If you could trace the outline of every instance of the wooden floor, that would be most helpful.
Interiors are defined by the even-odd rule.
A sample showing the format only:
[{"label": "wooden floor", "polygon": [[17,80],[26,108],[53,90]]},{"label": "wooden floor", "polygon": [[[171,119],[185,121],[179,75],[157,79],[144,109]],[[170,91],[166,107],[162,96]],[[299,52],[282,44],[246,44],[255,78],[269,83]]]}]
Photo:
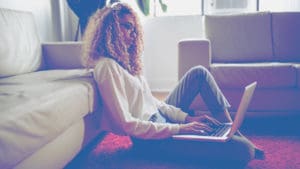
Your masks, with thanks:
[{"label": "wooden floor", "polygon": [[160,100],[165,100],[165,99],[168,95],[170,93],[166,92],[152,92],[153,96],[159,99]]}]

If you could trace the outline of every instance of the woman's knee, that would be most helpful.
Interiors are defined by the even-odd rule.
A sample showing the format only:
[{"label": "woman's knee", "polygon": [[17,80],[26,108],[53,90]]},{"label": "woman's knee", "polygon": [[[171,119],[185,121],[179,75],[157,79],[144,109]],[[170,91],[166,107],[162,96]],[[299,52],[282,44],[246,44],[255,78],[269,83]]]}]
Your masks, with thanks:
[{"label": "woman's knee", "polygon": [[195,66],[190,69],[187,73],[188,76],[197,77],[199,78],[200,76],[200,78],[205,77],[209,74],[209,72],[204,66],[198,65],[199,66]]}]

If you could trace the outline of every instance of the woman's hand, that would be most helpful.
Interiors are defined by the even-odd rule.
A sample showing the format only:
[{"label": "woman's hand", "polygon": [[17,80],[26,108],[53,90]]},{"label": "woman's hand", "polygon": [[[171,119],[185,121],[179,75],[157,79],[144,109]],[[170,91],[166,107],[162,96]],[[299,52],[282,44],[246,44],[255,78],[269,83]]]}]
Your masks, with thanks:
[{"label": "woman's hand", "polygon": [[186,124],[182,124],[180,127],[179,134],[199,134],[204,135],[212,131],[215,126],[218,126],[222,124],[217,120],[207,115],[202,115],[200,116],[187,116],[185,120]]},{"label": "woman's hand", "polygon": [[192,123],[181,124],[180,127],[179,134],[196,134],[205,135],[213,130],[210,126],[204,123],[196,122],[190,122]]},{"label": "woman's hand", "polygon": [[208,125],[213,127],[214,126],[218,126],[222,124],[219,121],[212,117],[207,115],[201,115],[199,116],[187,116],[185,120],[186,123],[197,122],[204,123]]}]

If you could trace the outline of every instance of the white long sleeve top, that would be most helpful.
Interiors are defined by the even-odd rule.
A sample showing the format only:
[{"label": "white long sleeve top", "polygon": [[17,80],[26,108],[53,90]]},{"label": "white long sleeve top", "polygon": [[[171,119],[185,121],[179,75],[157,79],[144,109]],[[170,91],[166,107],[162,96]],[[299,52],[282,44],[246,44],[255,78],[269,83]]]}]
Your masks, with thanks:
[{"label": "white long sleeve top", "polygon": [[[160,101],[153,96],[145,78],[141,75],[137,76],[132,75],[114,60],[106,57],[102,57],[94,68],[94,77],[97,83],[103,104],[103,109],[101,116],[100,125],[103,130],[123,135],[129,135],[137,138],[146,139],[158,139],[167,138],[179,132],[179,124],[184,122],[187,114],[180,110],[180,109]],[[157,123],[149,121],[150,118],[153,114],[158,112],[159,109],[163,115],[173,123]]]}]

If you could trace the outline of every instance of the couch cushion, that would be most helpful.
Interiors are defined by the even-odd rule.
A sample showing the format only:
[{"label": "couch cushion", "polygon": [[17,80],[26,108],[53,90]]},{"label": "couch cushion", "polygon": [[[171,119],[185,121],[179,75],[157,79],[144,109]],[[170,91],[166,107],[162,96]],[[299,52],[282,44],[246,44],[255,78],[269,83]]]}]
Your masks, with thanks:
[{"label": "couch cushion", "polygon": [[43,43],[42,46],[45,68],[48,69],[76,69],[83,68],[85,67],[82,62],[81,52],[82,50],[82,42],[74,41],[67,41],[69,42],[63,41],[65,42],[51,42]]},{"label": "couch cushion", "polygon": [[239,64],[213,64],[211,67],[211,71],[217,82],[221,87],[230,88],[243,88],[248,84],[254,81],[258,81],[258,88],[278,88],[295,87],[297,82],[296,77],[296,70],[291,64],[285,63],[241,63]]},{"label": "couch cushion", "polygon": [[6,78],[1,78],[0,81],[0,85],[15,85],[32,84],[43,83],[54,82],[63,81],[75,83],[80,83],[85,84],[87,88],[88,87],[90,88],[88,93],[89,99],[89,111],[92,112],[96,110],[98,105],[98,95],[94,92],[98,90],[95,87],[95,82],[92,76],[92,71],[84,69],[71,69],[69,70],[50,70],[34,72],[15,76],[13,76]]},{"label": "couch cushion", "polygon": [[0,9],[0,57],[0,77],[2,77],[20,74],[35,71],[40,68],[42,62],[41,51],[41,47],[36,28],[35,22],[32,14],[28,12],[23,12],[5,9]]},{"label": "couch cushion", "polygon": [[271,14],[267,12],[262,12],[258,13],[239,14],[223,15],[209,15],[205,16],[205,33],[206,37],[211,41],[212,57],[212,62],[251,62],[268,61],[272,59],[273,53],[272,49],[271,26]]},{"label": "couch cushion", "polygon": [[[246,116],[256,116],[258,117],[267,116],[271,117],[280,116],[299,115],[300,107],[299,101],[300,99],[300,90],[296,88],[257,88],[254,93],[253,97],[249,106],[247,110]],[[228,110],[232,113],[237,111],[243,92],[243,88],[221,88],[223,93],[229,102],[231,106]],[[198,95],[193,102],[190,108],[196,110],[203,110],[208,111],[208,110],[202,98]]]},{"label": "couch cushion", "polygon": [[296,61],[300,62],[300,12],[286,12],[282,13],[272,13],[272,24],[273,34],[274,52],[275,58],[280,61]]},{"label": "couch cushion", "polygon": [[[15,78],[0,79],[0,105],[1,109],[0,118],[0,160],[1,168],[10,168],[17,163],[53,139],[71,125],[83,117],[89,112],[91,112],[91,102],[95,101],[92,95],[97,92],[94,89],[94,83],[90,78],[92,73],[83,73],[83,70],[75,70],[67,71],[68,76],[62,77],[63,71],[57,71],[39,72],[24,76],[20,75],[19,81]],[[52,74],[52,78],[45,78],[45,74]],[[33,81],[26,81],[31,78]],[[82,77],[78,77],[81,72]],[[57,78],[54,78],[55,74]]]}]

